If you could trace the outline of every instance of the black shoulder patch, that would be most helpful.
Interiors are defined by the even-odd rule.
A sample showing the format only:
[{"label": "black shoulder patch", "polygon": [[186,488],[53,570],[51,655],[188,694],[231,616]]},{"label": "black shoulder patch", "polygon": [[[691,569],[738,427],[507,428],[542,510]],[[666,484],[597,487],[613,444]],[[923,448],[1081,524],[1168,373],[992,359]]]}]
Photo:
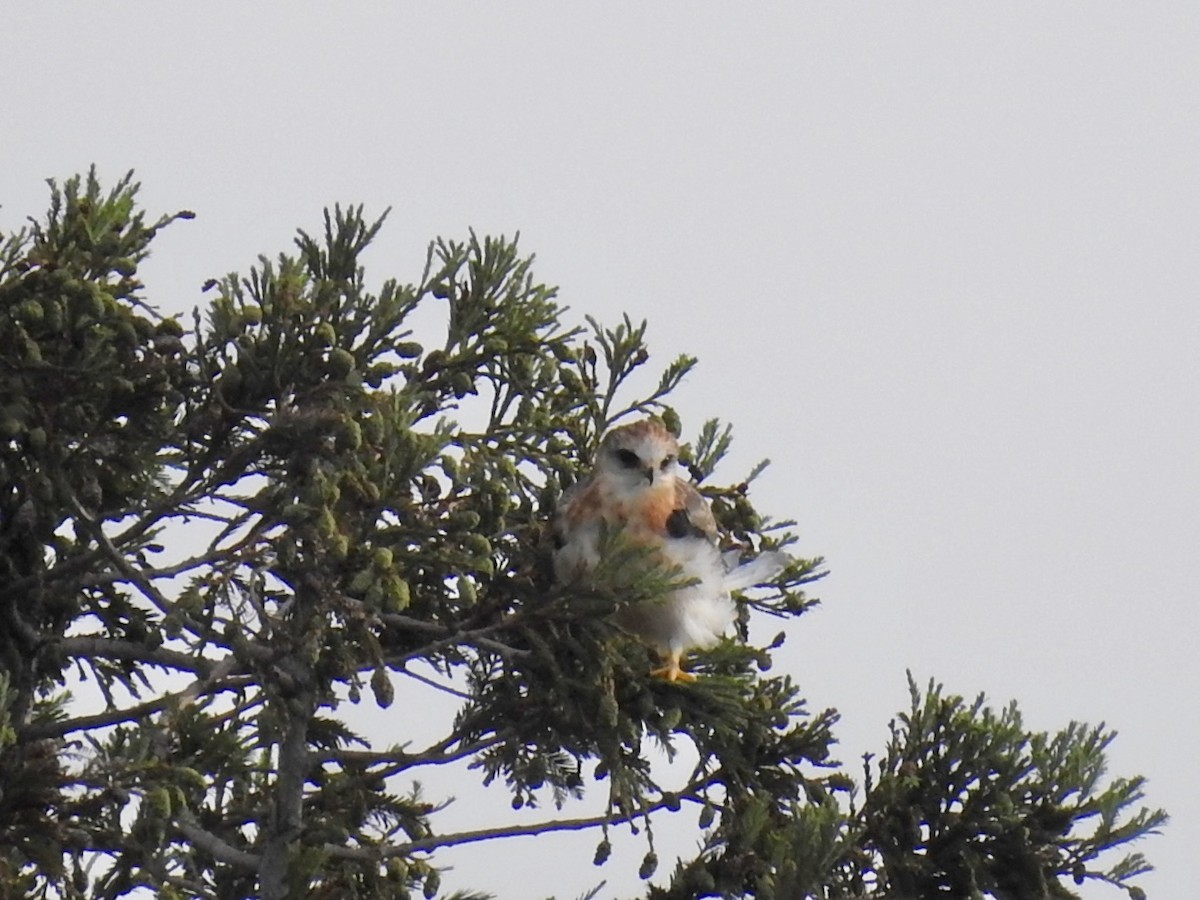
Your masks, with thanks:
[{"label": "black shoulder patch", "polygon": [[666,521],[666,528],[669,536],[677,539],[701,537],[706,538],[707,534],[693,523],[689,517],[686,508],[677,508],[669,515]]}]

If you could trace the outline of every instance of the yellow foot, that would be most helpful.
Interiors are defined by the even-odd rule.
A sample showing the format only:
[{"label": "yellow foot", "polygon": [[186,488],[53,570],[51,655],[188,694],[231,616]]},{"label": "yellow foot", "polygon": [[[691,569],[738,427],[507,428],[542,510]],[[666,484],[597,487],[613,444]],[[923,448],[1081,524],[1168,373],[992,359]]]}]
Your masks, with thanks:
[{"label": "yellow foot", "polygon": [[669,682],[683,682],[688,683],[696,681],[696,676],[684,671],[680,665],[682,653],[673,652],[669,655],[665,665],[650,671],[652,676],[661,678]]}]

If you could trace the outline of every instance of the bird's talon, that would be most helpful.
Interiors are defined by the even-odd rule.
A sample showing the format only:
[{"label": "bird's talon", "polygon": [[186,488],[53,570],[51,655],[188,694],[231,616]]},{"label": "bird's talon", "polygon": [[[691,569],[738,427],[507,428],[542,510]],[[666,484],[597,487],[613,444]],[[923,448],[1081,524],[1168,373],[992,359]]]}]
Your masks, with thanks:
[{"label": "bird's talon", "polygon": [[672,658],[667,661],[667,664],[651,671],[651,675],[672,683],[680,682],[691,683],[697,680],[696,676],[682,669],[679,659]]}]

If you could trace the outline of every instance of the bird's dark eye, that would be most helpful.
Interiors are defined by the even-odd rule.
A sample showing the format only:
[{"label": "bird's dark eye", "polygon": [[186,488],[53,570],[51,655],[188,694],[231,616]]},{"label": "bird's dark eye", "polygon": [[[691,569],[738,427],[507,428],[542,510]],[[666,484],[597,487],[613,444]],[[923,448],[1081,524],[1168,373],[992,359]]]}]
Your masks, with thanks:
[{"label": "bird's dark eye", "polygon": [[676,459],[674,455],[668,455],[662,462],[660,466],[661,470],[665,471],[671,467],[675,463]]},{"label": "bird's dark eye", "polygon": [[615,454],[622,465],[628,468],[637,468],[640,464],[640,460],[636,453],[627,449],[620,449]]}]

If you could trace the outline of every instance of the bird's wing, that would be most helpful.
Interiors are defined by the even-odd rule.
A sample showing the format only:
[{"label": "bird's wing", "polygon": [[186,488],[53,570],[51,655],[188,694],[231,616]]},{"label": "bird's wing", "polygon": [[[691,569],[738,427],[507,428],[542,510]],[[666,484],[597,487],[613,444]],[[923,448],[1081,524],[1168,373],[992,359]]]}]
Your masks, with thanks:
[{"label": "bird's wing", "polygon": [[576,482],[565,490],[558,501],[554,522],[554,537],[556,549],[564,546],[571,538],[573,533],[580,524],[579,519],[582,505],[581,500],[593,485],[593,478],[587,478]]},{"label": "bird's wing", "polygon": [[559,502],[553,528],[553,541],[554,545],[553,562],[556,575],[560,582],[571,582],[585,571],[595,566],[599,559],[599,507],[595,480],[589,478],[576,483],[565,491]]},{"label": "bird's wing", "polygon": [[667,519],[666,524],[668,535],[673,538],[703,537],[714,543],[718,538],[716,522],[708,502],[692,484],[681,480],[676,482],[675,507]]}]

